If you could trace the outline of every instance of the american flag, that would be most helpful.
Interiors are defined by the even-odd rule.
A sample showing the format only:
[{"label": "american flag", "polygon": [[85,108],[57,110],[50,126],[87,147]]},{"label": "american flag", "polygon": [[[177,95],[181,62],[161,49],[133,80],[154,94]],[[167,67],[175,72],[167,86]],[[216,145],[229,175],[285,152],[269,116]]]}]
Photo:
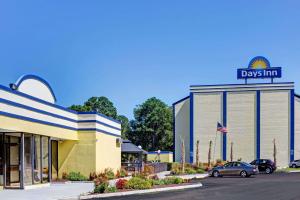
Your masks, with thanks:
[{"label": "american flag", "polygon": [[227,128],[222,125],[222,124],[218,122],[217,125],[217,131],[221,132],[222,133],[227,133]]}]

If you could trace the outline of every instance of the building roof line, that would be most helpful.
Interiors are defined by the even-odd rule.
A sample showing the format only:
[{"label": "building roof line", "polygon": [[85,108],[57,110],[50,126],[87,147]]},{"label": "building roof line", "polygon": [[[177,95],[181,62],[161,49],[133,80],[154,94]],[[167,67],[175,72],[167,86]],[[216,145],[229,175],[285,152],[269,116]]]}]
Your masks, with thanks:
[{"label": "building roof line", "polygon": [[187,96],[179,100],[172,104],[173,106],[189,98],[191,96]]},{"label": "building roof line", "polygon": [[240,84],[223,84],[207,85],[190,85],[190,87],[211,87],[215,86],[213,87],[229,86],[246,86],[261,85],[273,85],[288,84],[294,84],[294,82],[277,82],[275,83],[256,83]]}]

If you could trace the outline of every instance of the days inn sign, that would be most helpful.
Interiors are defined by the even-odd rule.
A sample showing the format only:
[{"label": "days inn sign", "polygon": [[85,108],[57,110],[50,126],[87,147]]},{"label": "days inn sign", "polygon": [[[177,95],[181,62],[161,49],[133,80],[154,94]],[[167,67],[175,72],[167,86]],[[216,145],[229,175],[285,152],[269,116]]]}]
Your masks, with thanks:
[{"label": "days inn sign", "polygon": [[240,79],[245,79],[246,83],[247,81],[247,79],[264,79],[269,78],[273,81],[274,78],[281,78],[282,76],[282,74],[281,67],[272,67],[271,68],[270,63],[265,57],[261,56],[256,56],[258,57],[254,57],[249,63],[248,68],[238,69],[237,72],[237,78]]}]

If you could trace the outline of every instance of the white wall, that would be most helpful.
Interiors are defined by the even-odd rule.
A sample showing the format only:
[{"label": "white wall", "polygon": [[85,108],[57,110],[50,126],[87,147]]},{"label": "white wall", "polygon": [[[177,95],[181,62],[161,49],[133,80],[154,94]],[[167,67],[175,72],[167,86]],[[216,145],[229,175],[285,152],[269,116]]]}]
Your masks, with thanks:
[{"label": "white wall", "polygon": [[175,162],[180,162],[181,160],[181,139],[183,139],[185,144],[185,158],[186,162],[189,162],[190,140],[190,101],[191,100],[187,99],[175,105]]},{"label": "white wall", "polygon": [[255,119],[256,115],[256,92],[235,92],[233,93],[227,93],[227,126],[228,130],[227,137],[227,160],[230,160],[230,156],[231,142],[233,142],[233,160],[238,160],[236,159],[242,158],[243,161],[250,162],[255,159],[256,143],[256,129],[255,131],[256,123]]},{"label": "white wall", "polygon": [[[116,135],[121,135],[121,124],[117,122],[106,117],[101,116],[97,114],[77,114],[73,112],[68,111],[68,109],[63,109],[55,104],[47,103],[43,103],[27,97],[28,96],[23,96],[7,90],[0,88],[0,107],[1,115],[7,116],[6,112],[21,117],[31,118],[31,120],[40,120],[44,122],[35,122],[38,123],[52,123],[48,125],[54,125],[65,126],[71,128],[75,130],[84,128],[95,129],[95,128],[103,130]],[[97,120],[97,124],[95,121],[82,123],[78,123],[77,124],[78,120]]]},{"label": "white wall", "polygon": [[[196,159],[197,140],[199,140],[199,158],[200,162],[208,163],[209,142],[211,141],[213,142],[212,149],[212,159],[216,160],[221,158],[221,134],[218,132],[216,136],[217,122],[221,122],[222,110],[222,93],[203,93],[199,94],[194,94],[194,163]],[[215,155],[214,152],[214,145],[215,147]]]},{"label": "white wall", "polygon": [[295,153],[294,151],[295,155],[294,158],[296,159],[300,159],[300,98],[295,97]]},{"label": "white wall", "polygon": [[269,92],[265,91],[261,93],[261,158],[268,158],[273,160],[273,139],[276,139],[277,153],[277,166],[282,167],[287,166],[289,162],[289,117],[290,119],[289,110],[289,104],[290,106],[289,97],[289,91],[275,91]]},{"label": "white wall", "polygon": [[18,88],[18,91],[22,92],[40,99],[47,101],[51,103],[55,103],[55,100],[49,88],[43,83],[38,80],[32,79],[27,79],[23,81],[22,81]]}]

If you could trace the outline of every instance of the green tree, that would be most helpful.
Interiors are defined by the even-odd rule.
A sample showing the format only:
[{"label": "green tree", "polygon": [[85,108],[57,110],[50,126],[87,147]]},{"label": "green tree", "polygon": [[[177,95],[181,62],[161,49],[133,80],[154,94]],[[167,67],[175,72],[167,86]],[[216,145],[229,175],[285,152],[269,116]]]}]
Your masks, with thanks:
[{"label": "green tree", "polygon": [[123,115],[119,115],[117,118],[121,123],[121,130],[122,138],[124,139],[128,139],[128,136],[127,138],[129,131],[130,133],[130,123],[127,117]]},{"label": "green tree", "polygon": [[82,105],[73,105],[69,107],[69,109],[80,112],[86,112],[91,111],[90,107],[89,107]]},{"label": "green tree", "polygon": [[113,103],[106,97],[103,96],[99,97],[92,97],[87,100],[84,104],[85,105],[73,105],[68,108],[70,109],[81,112],[96,111],[94,112],[100,113],[112,118],[117,119],[117,110],[114,106]]},{"label": "green tree", "polygon": [[105,115],[111,117],[115,119],[117,118],[117,110],[114,106],[113,103],[106,97],[103,96],[99,97],[92,97],[87,100],[83,105],[89,108],[93,111],[104,114]]},{"label": "green tree", "polygon": [[143,104],[137,106],[134,110],[134,117],[135,119],[130,122],[131,128],[132,129],[128,136],[128,138],[134,143],[142,146],[146,150],[172,150],[172,112],[171,108],[167,106],[164,102],[154,97],[152,97],[144,102]]}]

